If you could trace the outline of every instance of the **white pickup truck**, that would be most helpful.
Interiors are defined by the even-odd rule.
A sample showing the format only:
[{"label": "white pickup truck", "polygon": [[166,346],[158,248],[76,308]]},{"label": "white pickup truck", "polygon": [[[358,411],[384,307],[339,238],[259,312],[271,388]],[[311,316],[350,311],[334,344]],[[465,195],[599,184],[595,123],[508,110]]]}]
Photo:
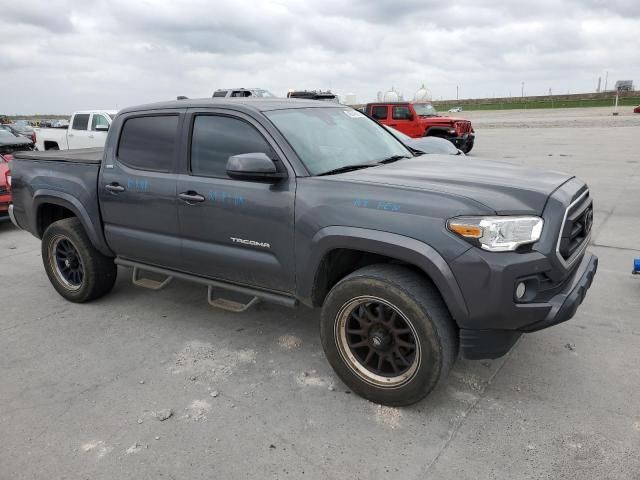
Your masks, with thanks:
[{"label": "white pickup truck", "polygon": [[36,128],[36,145],[39,150],[61,150],[98,147],[103,147],[105,143],[108,130],[117,111],[113,110],[92,110],[90,111],[78,111],[73,114],[69,123],[69,127],[65,129],[60,128]]}]

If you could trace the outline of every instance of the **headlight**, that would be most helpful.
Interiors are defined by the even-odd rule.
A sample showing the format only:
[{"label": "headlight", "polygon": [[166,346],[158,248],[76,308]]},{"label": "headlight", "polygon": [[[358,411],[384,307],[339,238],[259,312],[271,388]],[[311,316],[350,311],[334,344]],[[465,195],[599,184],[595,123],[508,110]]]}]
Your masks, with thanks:
[{"label": "headlight", "polygon": [[494,252],[513,251],[520,246],[538,241],[541,235],[544,222],[542,218],[534,216],[490,216],[488,217],[458,217],[450,219],[447,224],[448,229],[474,244],[486,250]]}]

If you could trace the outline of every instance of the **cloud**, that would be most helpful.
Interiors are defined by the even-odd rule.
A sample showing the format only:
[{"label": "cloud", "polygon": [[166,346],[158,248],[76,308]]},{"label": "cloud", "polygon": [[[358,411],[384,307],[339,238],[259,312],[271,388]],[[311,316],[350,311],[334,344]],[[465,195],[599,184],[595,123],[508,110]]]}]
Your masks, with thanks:
[{"label": "cloud", "polygon": [[518,94],[524,80],[526,93],[593,91],[599,77],[609,70],[610,86],[617,78],[632,78],[640,82],[640,65],[635,59],[640,48],[640,1],[543,0],[533,3],[481,0],[454,3],[430,0],[339,0],[275,0],[258,2],[246,0],[191,1],[147,0],[32,0],[28,3],[6,2],[0,21],[0,66],[2,73],[0,108],[1,113],[68,112],[82,108],[115,107],[173,98],[177,95],[208,96],[218,87],[260,86],[283,96],[288,88],[330,88],[341,93],[354,92],[361,101],[373,99],[378,91],[393,87],[409,96],[424,82],[436,98],[454,98],[458,85],[462,97]]}]

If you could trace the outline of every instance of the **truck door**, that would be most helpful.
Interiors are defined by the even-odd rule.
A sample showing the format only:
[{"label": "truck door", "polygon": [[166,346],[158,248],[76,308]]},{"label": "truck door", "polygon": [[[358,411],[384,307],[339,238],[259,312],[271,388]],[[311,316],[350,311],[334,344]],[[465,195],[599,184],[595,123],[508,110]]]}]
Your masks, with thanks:
[{"label": "truck door", "polygon": [[181,111],[171,110],[128,114],[116,120],[113,126],[117,131],[112,132],[119,140],[118,145],[107,144],[105,158],[99,178],[99,197],[106,241],[109,246],[118,256],[142,263],[177,269],[181,267],[179,234],[176,193],[178,144],[178,134],[182,118]]},{"label": "truck door", "polygon": [[391,107],[391,119],[388,124],[390,126],[407,135],[412,137],[421,136],[423,135],[417,135],[415,127],[418,123],[414,117],[409,106],[405,105],[397,105]]},{"label": "truck door", "polygon": [[92,113],[90,125],[91,125],[89,133],[87,137],[87,148],[99,147],[103,147],[105,143],[110,123],[106,115],[99,113]]},{"label": "truck door", "polygon": [[264,152],[285,170],[281,152],[262,126],[248,116],[234,112],[210,111],[193,111],[186,116],[184,129],[189,131],[188,144],[185,148],[183,170],[178,178],[179,218],[183,248],[183,261],[188,273],[286,292],[294,291],[294,217],[295,177],[291,170],[288,177],[275,184],[232,179],[226,175],[227,159],[234,154]]},{"label": "truck door", "polygon": [[74,149],[85,148],[89,147],[89,138],[90,133],[88,129],[90,118],[90,113],[78,113],[75,114],[67,131],[68,149]]}]

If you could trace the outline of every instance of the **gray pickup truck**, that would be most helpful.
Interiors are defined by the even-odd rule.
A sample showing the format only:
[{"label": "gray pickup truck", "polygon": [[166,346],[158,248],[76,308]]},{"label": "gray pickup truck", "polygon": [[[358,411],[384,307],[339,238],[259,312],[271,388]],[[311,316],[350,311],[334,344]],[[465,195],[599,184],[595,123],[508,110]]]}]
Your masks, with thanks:
[{"label": "gray pickup truck", "polygon": [[446,374],[459,354],[470,360],[503,356],[523,332],[534,332],[570,319],[584,298],[597,269],[597,257],[586,251],[593,219],[592,199],[586,184],[571,175],[534,170],[490,161],[441,155],[414,155],[379,124],[349,107],[305,100],[251,99],[179,100],[125,109],[113,120],[104,149],[17,154],[12,164],[13,223],[41,239],[44,268],[55,289],[70,302],[85,302],[109,293],[116,279],[117,265],[133,268],[133,283],[158,290],[175,277],[207,286],[209,301],[215,306],[241,312],[261,299],[287,306],[321,307],[320,334],[326,356],[339,377],[353,391],[379,404],[408,405],[426,396]]}]

